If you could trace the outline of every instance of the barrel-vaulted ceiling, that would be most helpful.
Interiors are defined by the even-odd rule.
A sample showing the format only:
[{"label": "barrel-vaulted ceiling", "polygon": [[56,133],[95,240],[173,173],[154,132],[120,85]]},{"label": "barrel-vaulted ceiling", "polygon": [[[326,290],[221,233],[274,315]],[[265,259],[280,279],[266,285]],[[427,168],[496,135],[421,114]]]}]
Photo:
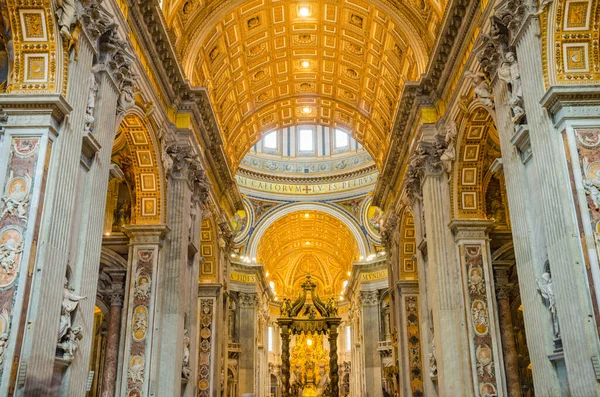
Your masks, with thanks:
[{"label": "barrel-vaulted ceiling", "polygon": [[269,279],[275,282],[275,290],[279,296],[286,296],[291,297],[300,290],[300,285],[305,279],[306,273],[311,273],[319,288],[321,295],[337,295],[341,293],[343,281],[349,278],[347,274],[351,269],[352,263],[358,259],[358,245],[353,235],[347,226],[340,220],[334,216],[318,211],[295,211],[275,221],[266,231],[259,242],[257,254],[257,262],[262,263],[269,274]]},{"label": "barrel-vaulted ceiling", "polygon": [[242,1],[202,0],[181,0],[165,4],[167,20],[186,73],[194,86],[206,86],[223,135],[224,148],[231,167],[234,171],[250,147],[265,133],[275,129],[297,124],[316,124],[341,128],[350,132],[371,154],[378,166],[382,165],[388,148],[390,131],[401,91],[407,81],[416,80],[427,64],[442,6],[434,0],[376,1],[361,0],[297,1],[263,0]]}]

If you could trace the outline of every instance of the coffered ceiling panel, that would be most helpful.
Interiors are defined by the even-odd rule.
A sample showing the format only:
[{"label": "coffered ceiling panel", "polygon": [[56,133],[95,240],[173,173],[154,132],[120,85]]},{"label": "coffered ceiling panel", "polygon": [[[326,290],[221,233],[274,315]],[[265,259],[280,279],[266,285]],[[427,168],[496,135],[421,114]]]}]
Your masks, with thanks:
[{"label": "coffered ceiling panel", "polygon": [[259,242],[257,262],[264,264],[265,268],[269,273],[269,279],[275,282],[275,289],[279,296],[293,296],[299,290],[299,286],[305,279],[306,274],[310,272],[324,295],[340,295],[343,281],[348,278],[347,272],[351,270],[352,263],[358,259],[358,248],[357,243],[347,226],[334,216],[318,211],[303,211],[292,213],[281,218],[271,225],[264,234]]},{"label": "coffered ceiling panel", "polygon": [[276,0],[255,0],[239,4],[236,8],[212,14],[194,5],[174,23],[181,31],[178,45],[185,68],[193,84],[207,87],[223,134],[226,152],[232,168],[236,169],[246,152],[264,133],[277,128],[301,124],[318,124],[346,129],[369,151],[378,165],[382,165],[389,141],[389,134],[399,97],[406,81],[415,80],[425,67],[431,43],[426,32],[427,13],[415,14],[413,2],[393,4],[393,14],[369,1],[349,0],[318,2],[291,2]]}]

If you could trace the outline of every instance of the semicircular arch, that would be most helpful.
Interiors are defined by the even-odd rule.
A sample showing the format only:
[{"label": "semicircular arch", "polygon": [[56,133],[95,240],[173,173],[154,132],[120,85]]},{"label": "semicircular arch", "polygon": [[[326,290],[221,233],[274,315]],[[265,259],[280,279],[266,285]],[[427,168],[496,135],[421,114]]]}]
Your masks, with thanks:
[{"label": "semicircular arch", "polygon": [[366,238],[362,232],[360,227],[352,217],[336,207],[320,203],[295,203],[280,208],[272,213],[267,215],[261,219],[251,236],[248,245],[248,256],[253,258],[257,256],[258,246],[263,235],[270,226],[278,220],[291,213],[299,211],[318,211],[336,217],[347,226],[357,243],[360,256],[366,257],[370,253],[369,245]]},{"label": "semicircular arch", "polygon": [[164,222],[165,216],[164,190],[165,186],[161,160],[159,155],[158,144],[146,116],[135,106],[123,118],[118,128],[117,136],[121,135],[126,141],[130,156],[122,171],[129,174],[129,180],[134,183],[131,187],[133,195],[132,200],[132,210],[131,224],[155,224]]}]

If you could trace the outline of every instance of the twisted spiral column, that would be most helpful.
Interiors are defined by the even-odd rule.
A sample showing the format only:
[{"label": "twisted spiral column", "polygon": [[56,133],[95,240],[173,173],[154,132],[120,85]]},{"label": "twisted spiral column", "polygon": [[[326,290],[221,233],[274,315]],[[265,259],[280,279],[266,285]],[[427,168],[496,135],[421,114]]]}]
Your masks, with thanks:
[{"label": "twisted spiral column", "polygon": [[290,332],[288,326],[283,326],[281,329],[282,351],[281,380],[282,378],[282,397],[290,397],[289,391],[290,389],[290,355],[289,350],[290,336]]},{"label": "twisted spiral column", "polygon": [[339,386],[338,363],[337,344],[337,340],[338,334],[336,325],[331,325],[329,334],[330,360],[330,371],[331,393],[331,397],[339,397]]}]

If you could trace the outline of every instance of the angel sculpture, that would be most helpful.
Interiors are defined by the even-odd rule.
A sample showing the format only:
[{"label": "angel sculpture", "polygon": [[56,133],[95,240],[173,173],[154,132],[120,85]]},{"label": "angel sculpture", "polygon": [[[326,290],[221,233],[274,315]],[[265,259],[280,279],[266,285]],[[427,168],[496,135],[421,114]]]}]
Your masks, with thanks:
[{"label": "angel sculpture", "polygon": [[538,290],[544,299],[547,307],[551,314],[553,326],[553,332],[555,338],[560,338],[560,333],[557,313],[556,306],[556,300],[555,295],[553,289],[553,282],[550,273],[546,272],[542,274],[542,280],[536,279],[536,283],[538,287]]},{"label": "angel sculpture", "polygon": [[68,285],[68,280],[66,277],[65,279],[63,291],[63,299],[61,311],[59,330],[58,339],[59,344],[72,327],[72,313],[77,307],[79,302],[87,297],[75,295],[69,288]]},{"label": "angel sculpture", "polygon": [[490,108],[494,106],[493,100],[493,96],[492,91],[488,82],[484,74],[480,72],[474,73],[469,71],[465,73],[465,77],[470,79],[474,90],[475,98],[485,106]]},{"label": "angel sculpture", "polygon": [[290,299],[286,298],[283,299],[280,311],[281,316],[288,317],[290,317],[291,313],[292,305]]}]

